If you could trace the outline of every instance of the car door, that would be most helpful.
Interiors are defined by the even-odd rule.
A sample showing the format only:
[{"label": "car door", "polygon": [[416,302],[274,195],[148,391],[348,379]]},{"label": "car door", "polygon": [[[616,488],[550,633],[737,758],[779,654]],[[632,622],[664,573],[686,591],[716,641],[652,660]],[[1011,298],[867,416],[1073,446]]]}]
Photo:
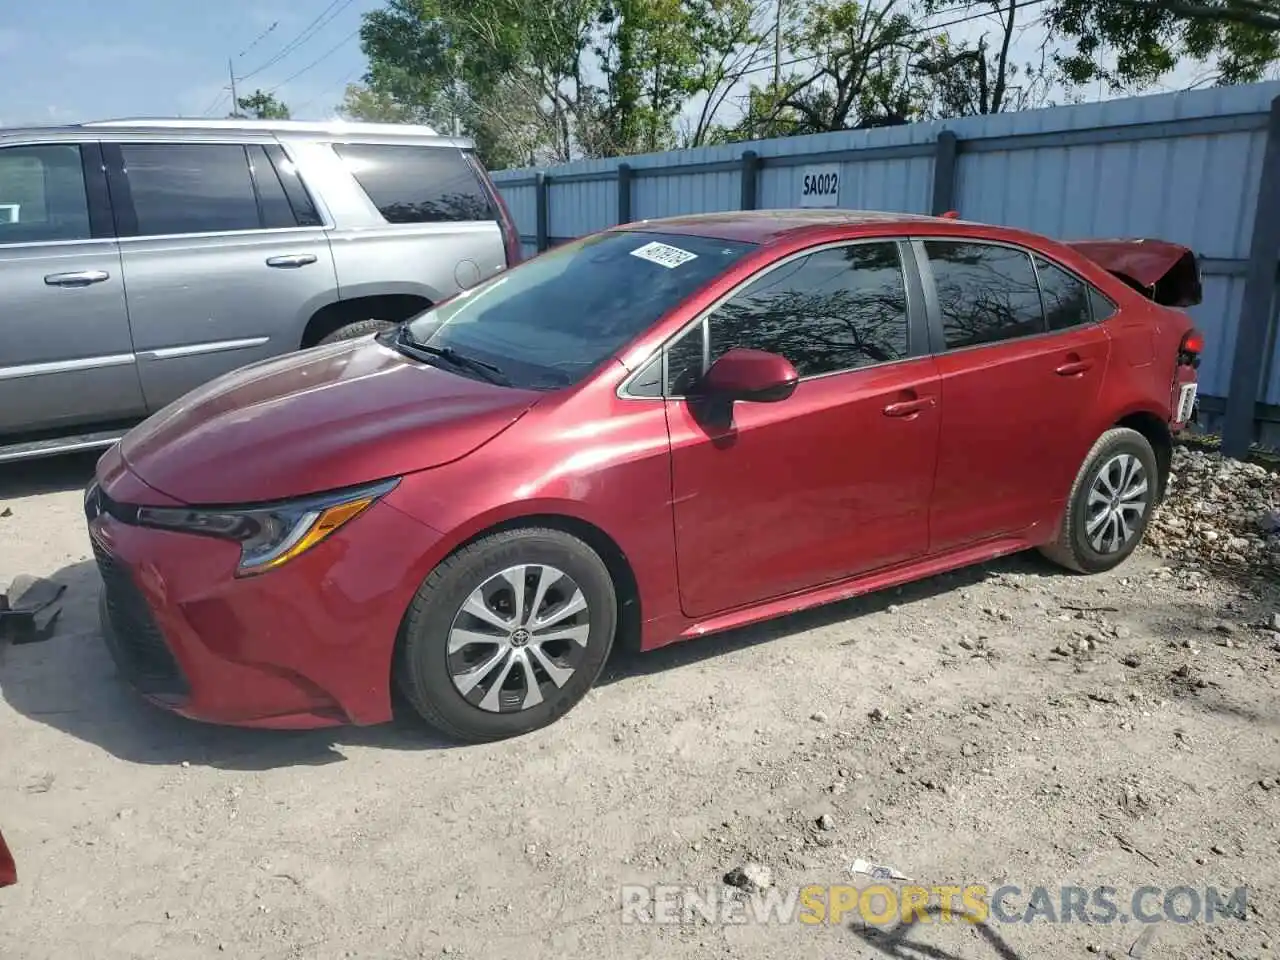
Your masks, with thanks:
[{"label": "car door", "polygon": [[1026,533],[1054,513],[1053,505],[1063,502],[1092,438],[1085,438],[1110,359],[1111,341],[1105,330],[1091,319],[1089,286],[1065,269],[1020,247],[968,239],[939,238],[915,242],[929,304],[943,403],[936,489],[931,510],[931,553],[943,552],[987,539]]},{"label": "car door", "polygon": [[[928,503],[934,480],[940,412],[935,361],[929,358],[921,292],[909,260],[909,248],[892,239],[836,243],[782,259],[748,281],[671,343],[666,355],[666,407],[672,454],[673,511],[681,601],[685,614],[696,617],[790,593],[917,557],[928,547]],[[683,392],[714,360],[735,346],[767,350],[787,356],[802,377],[793,395],[778,403],[734,403],[729,421],[714,422]]]},{"label": "car door", "polygon": [[299,348],[307,320],[321,306],[336,299],[336,280],[329,243],[317,210],[276,143],[123,141],[104,144],[119,228],[129,313],[142,388],[149,408],[154,411],[204,382],[240,366]]},{"label": "car door", "polygon": [[12,436],[47,430],[62,431],[136,418],[144,409],[131,342],[120,259],[97,143],[47,142],[0,146],[0,333],[0,435]]}]

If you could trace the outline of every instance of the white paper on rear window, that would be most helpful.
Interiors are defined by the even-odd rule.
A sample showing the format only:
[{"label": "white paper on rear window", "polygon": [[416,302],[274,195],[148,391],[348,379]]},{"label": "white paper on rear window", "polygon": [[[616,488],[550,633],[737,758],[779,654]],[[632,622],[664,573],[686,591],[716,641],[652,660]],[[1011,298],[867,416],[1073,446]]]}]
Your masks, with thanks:
[{"label": "white paper on rear window", "polygon": [[670,269],[677,267],[686,262],[696,259],[697,255],[677,247],[659,242],[651,242],[631,251],[631,255],[638,257]]}]

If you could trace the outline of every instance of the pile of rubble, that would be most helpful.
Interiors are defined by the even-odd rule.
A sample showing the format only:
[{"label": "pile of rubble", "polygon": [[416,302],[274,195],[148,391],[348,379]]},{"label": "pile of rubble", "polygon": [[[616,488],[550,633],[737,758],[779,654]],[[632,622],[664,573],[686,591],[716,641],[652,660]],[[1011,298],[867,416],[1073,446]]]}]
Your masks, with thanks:
[{"label": "pile of rubble", "polygon": [[1168,497],[1154,516],[1146,539],[1161,557],[1215,566],[1250,567],[1266,573],[1280,569],[1280,473],[1257,464],[1229,459],[1214,451],[1175,446]]}]

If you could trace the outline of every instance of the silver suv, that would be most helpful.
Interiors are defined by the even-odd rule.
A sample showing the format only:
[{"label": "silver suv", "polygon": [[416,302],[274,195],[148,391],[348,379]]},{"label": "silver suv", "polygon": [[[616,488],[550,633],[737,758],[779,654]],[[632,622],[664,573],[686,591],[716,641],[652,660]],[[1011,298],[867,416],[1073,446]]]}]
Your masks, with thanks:
[{"label": "silver suv", "polygon": [[124,120],[0,132],[0,462],[108,446],[135,423],[215,376],[264,358],[389,327],[513,264],[520,258],[520,239],[500,196],[467,141],[440,136],[430,128],[387,124],[245,121]]}]

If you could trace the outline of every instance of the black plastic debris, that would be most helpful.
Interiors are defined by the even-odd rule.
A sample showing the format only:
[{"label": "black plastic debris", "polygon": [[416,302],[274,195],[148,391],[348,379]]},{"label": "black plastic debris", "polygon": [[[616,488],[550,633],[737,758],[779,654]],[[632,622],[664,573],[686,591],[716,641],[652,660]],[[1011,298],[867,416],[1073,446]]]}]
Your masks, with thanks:
[{"label": "black plastic debris", "polygon": [[0,593],[0,645],[11,643],[16,645],[40,642],[49,639],[53,634],[62,608],[55,606],[65,590],[65,586],[46,579],[21,576],[12,582],[7,592]]}]

